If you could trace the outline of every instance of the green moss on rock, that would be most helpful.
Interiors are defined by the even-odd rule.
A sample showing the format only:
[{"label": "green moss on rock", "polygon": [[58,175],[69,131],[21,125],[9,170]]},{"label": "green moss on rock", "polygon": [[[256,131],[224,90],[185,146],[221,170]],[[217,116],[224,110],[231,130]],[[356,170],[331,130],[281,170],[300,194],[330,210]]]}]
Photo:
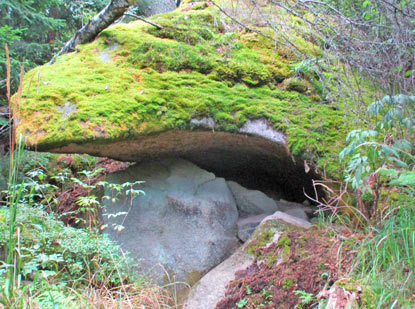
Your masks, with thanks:
[{"label": "green moss on rock", "polygon": [[[171,130],[192,129],[191,118],[210,117],[215,120],[215,130],[235,132],[249,119],[267,118],[273,128],[287,134],[290,151],[300,159],[309,160],[333,175],[337,173],[337,154],[345,136],[343,109],[340,105],[321,102],[316,81],[310,81],[305,77],[296,76],[291,64],[298,62],[285,48],[275,48],[274,43],[254,33],[246,32],[224,33],[224,29],[213,21],[219,13],[214,7],[198,7],[192,10],[183,12],[177,11],[153,17],[153,21],[163,26],[162,31],[140,21],[117,25],[104,30],[94,42],[79,46],[77,52],[63,55],[52,65],[41,66],[27,73],[24,82],[22,103],[13,108],[19,120],[17,131],[27,137],[27,144],[43,151],[72,143],[98,142],[107,143],[115,140],[132,139],[145,135]],[[296,42],[303,52],[317,57],[321,52],[318,46],[298,35]],[[102,55],[109,55],[109,61]]]},{"label": "green moss on rock", "polygon": [[287,236],[289,235],[283,234],[285,235],[281,235],[279,241],[278,239],[277,247],[282,248],[283,259],[285,262],[288,258],[291,251],[291,239]]}]

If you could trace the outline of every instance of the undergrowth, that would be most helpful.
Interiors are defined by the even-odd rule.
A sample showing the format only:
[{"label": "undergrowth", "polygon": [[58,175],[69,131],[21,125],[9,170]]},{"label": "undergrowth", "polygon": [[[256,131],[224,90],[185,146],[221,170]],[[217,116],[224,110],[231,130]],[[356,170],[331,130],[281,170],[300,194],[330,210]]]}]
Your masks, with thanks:
[{"label": "undergrowth", "polygon": [[320,205],[322,209],[331,211],[336,222],[354,228],[358,227],[365,237],[356,249],[358,253],[351,276],[370,289],[370,303],[377,308],[412,308],[415,304],[415,226],[415,100],[415,96],[398,95],[394,96],[386,96],[382,99],[372,103],[368,108],[368,118],[374,117],[377,121],[372,130],[353,130],[347,136],[348,146],[340,153],[340,157],[345,163],[345,186],[336,185],[339,190],[335,190],[323,182],[318,183],[328,190],[330,198]]},{"label": "undergrowth", "polygon": [[[97,225],[90,219],[92,215],[97,216],[100,205],[92,202],[96,200],[91,191],[96,187],[91,183],[91,179],[97,171],[79,173],[78,177],[83,174],[83,179],[71,177],[72,185],[75,181],[87,189],[87,196],[78,198],[80,208],[87,214],[85,225],[89,229],[68,227],[57,219],[50,204],[56,201],[54,193],[59,187],[45,181],[46,176],[63,186],[71,173],[67,170],[64,174],[55,170],[49,175],[46,167],[42,163],[49,162],[50,156],[39,155],[42,160],[32,161],[24,157],[29,153],[23,151],[25,144],[21,135],[16,139],[15,129],[11,129],[10,134],[9,168],[7,186],[2,192],[0,210],[0,308],[84,308],[100,306],[105,308],[110,307],[147,307],[154,308],[169,307],[173,303],[170,296],[163,288],[152,285],[146,278],[139,276],[134,272],[138,264],[129,258],[128,254],[121,251],[119,246],[100,233]],[[124,188],[121,184],[116,190],[129,190],[132,197],[142,192],[133,188],[134,184],[129,183]],[[10,105],[10,61],[7,60],[7,84],[8,100]],[[21,83],[14,103],[18,108],[21,101]],[[9,120],[10,129],[16,123],[16,118],[10,115]],[[80,160],[78,167],[83,165],[86,161]],[[6,45],[6,57],[8,60],[8,51]],[[23,66],[20,80],[23,80]],[[87,158],[86,165],[90,163]],[[76,156],[72,163],[76,162]],[[29,169],[27,173],[22,172]]]}]

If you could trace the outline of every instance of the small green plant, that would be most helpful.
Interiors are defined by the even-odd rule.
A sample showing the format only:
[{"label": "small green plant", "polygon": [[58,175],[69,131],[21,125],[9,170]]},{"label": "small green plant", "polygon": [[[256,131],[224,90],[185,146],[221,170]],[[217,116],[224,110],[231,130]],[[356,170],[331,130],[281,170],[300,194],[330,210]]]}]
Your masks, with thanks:
[{"label": "small green plant", "polygon": [[[268,300],[272,298],[272,295],[270,291],[264,288],[263,289],[261,294],[263,298],[264,297],[265,300]],[[274,286],[269,287],[271,288]]]},{"label": "small green plant", "polygon": [[415,219],[414,207],[415,201],[415,96],[397,95],[395,96],[386,96],[380,100],[372,103],[368,108],[368,114],[377,118],[377,122],[373,130],[355,130],[349,133],[348,137],[349,145],[340,153],[340,158],[346,161],[346,180],[356,192],[357,210],[371,228],[367,229],[367,237],[358,248],[358,257],[355,267],[354,275],[367,285],[372,293],[369,302],[375,304],[377,308],[390,307],[413,307],[415,284],[413,277],[415,271],[415,230],[413,226]]},{"label": "small green plant", "polygon": [[[1,302],[7,305],[13,303],[16,293],[16,289],[20,288],[21,280],[20,270],[21,268],[21,263],[20,240],[21,230],[17,223],[18,206],[23,192],[23,184],[18,184],[17,180],[19,165],[23,151],[24,145],[21,135],[17,144],[16,142],[14,130],[9,130],[10,144],[10,159],[7,198],[7,206],[9,211],[8,226],[9,230],[6,249],[6,259],[5,264],[0,265],[6,268],[6,275],[5,288],[2,292]],[[5,47],[6,56],[7,76],[6,75],[7,89],[7,97],[9,106],[9,110],[11,110],[10,82],[10,62],[7,43]],[[22,64],[20,78],[20,83],[18,91],[17,104],[19,104],[21,97],[22,82],[24,69]],[[9,117],[9,127],[12,127],[12,117]]]},{"label": "small green plant", "polygon": [[315,299],[314,295],[311,293],[306,292],[301,290],[295,290],[294,293],[299,297],[301,301],[301,305],[307,305],[313,302]]},{"label": "small green plant", "polygon": [[295,279],[287,277],[289,278],[284,278],[282,282],[282,287],[285,291],[286,290],[290,289],[293,285],[294,284],[294,280]]},{"label": "small green plant", "polygon": [[79,184],[83,189],[86,189],[86,195],[79,197],[76,203],[79,207],[76,212],[81,215],[84,214],[85,218],[81,216],[77,217],[78,221],[82,221],[86,225],[87,225],[90,231],[98,225],[97,218],[97,212],[100,206],[100,203],[96,195],[91,192],[98,187],[93,183],[93,178],[103,170],[101,167],[92,171],[87,171],[85,170],[80,172],[80,174],[86,177],[83,181],[75,177],[70,178],[75,183]]},{"label": "small green plant", "polygon": [[[109,226],[106,224],[99,226],[98,217],[98,211],[105,207],[101,202],[102,199],[106,199],[115,202],[121,198],[124,198],[124,202],[128,202],[131,210],[133,200],[138,196],[145,194],[143,190],[136,189],[136,186],[142,184],[142,181],[128,182],[120,184],[115,184],[104,181],[96,182],[96,179],[103,170],[103,168],[99,168],[91,171],[85,170],[78,172],[81,177],[72,177],[68,179],[70,173],[64,170],[51,178],[55,180],[59,183],[62,184],[69,180],[73,183],[78,185],[85,190],[85,195],[78,197],[76,203],[78,207],[75,211],[63,213],[66,215],[70,214],[75,215],[75,222],[88,227],[91,232],[99,228],[102,230]],[[120,216],[124,216],[124,219],[121,224],[111,223],[111,227],[117,231],[120,231],[125,228],[122,225],[129,211],[125,212],[119,212],[112,214],[104,214],[109,218],[114,218]],[[111,195],[104,195],[101,200],[97,195],[98,188],[106,188],[110,189]],[[50,184],[45,184],[45,186],[50,186]],[[57,186],[52,188],[56,190]]]},{"label": "small green plant", "polygon": [[[110,189],[111,195],[109,196],[105,196],[102,198],[114,202],[122,196],[127,200],[123,202],[128,202],[129,207],[128,211],[124,212],[119,212],[111,214],[104,214],[108,218],[115,218],[119,216],[124,216],[124,217],[120,224],[115,223],[111,223],[111,227],[118,232],[124,229],[123,225],[126,218],[133,204],[133,200],[140,195],[145,195],[145,191],[137,189],[134,187],[143,183],[143,181],[127,182],[120,184],[109,183],[104,181],[97,184]],[[108,227],[108,224],[101,225],[101,229],[104,229]],[[103,207],[102,205],[99,207]]]},{"label": "small green plant", "polygon": [[244,298],[240,300],[236,303],[236,305],[238,308],[242,308],[248,304],[248,300]]},{"label": "small green plant", "polygon": [[252,291],[249,285],[247,285],[245,286],[246,292],[247,295],[251,295],[252,293]]}]

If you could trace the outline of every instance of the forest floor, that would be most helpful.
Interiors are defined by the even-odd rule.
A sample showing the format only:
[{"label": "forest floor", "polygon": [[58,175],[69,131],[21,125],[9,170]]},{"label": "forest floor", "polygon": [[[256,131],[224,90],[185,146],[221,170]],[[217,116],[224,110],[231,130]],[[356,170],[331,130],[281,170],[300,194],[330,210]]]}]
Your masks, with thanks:
[{"label": "forest floor", "polygon": [[[236,279],[230,283],[227,289],[225,298],[217,305],[216,309],[224,309],[237,307],[244,308],[312,308],[321,298],[324,290],[340,278],[346,277],[351,267],[355,255],[351,247],[358,241],[359,235],[344,231],[342,237],[348,237],[350,245],[328,230],[314,227],[309,230],[288,232],[280,237],[281,241],[264,248],[258,248],[255,253],[257,258],[247,269],[236,273]],[[281,246],[283,251],[283,262],[276,260],[276,256],[281,252]],[[342,301],[346,304],[347,298]]]}]

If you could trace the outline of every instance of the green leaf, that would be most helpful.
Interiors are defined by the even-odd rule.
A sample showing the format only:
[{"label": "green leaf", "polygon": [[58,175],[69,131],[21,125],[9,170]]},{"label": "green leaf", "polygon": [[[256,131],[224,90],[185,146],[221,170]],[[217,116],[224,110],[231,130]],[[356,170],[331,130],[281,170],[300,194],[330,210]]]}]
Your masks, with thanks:
[{"label": "green leaf", "polygon": [[394,169],[381,169],[378,171],[379,175],[384,176],[388,176],[392,178],[396,178],[399,174],[399,171],[398,171]]},{"label": "green leaf", "polygon": [[236,305],[238,308],[242,308],[249,302],[245,299],[246,298],[242,299],[236,303]]},{"label": "green leaf", "polygon": [[362,7],[364,8],[370,5],[371,5],[371,1],[367,0],[366,0],[362,3]]},{"label": "green leaf", "polygon": [[395,179],[390,182],[391,185],[406,186],[415,186],[415,171],[404,171],[406,172],[402,172],[398,179]]},{"label": "green leaf", "polygon": [[405,72],[404,75],[406,77],[407,77],[411,76],[414,72],[414,70],[409,70]]}]

